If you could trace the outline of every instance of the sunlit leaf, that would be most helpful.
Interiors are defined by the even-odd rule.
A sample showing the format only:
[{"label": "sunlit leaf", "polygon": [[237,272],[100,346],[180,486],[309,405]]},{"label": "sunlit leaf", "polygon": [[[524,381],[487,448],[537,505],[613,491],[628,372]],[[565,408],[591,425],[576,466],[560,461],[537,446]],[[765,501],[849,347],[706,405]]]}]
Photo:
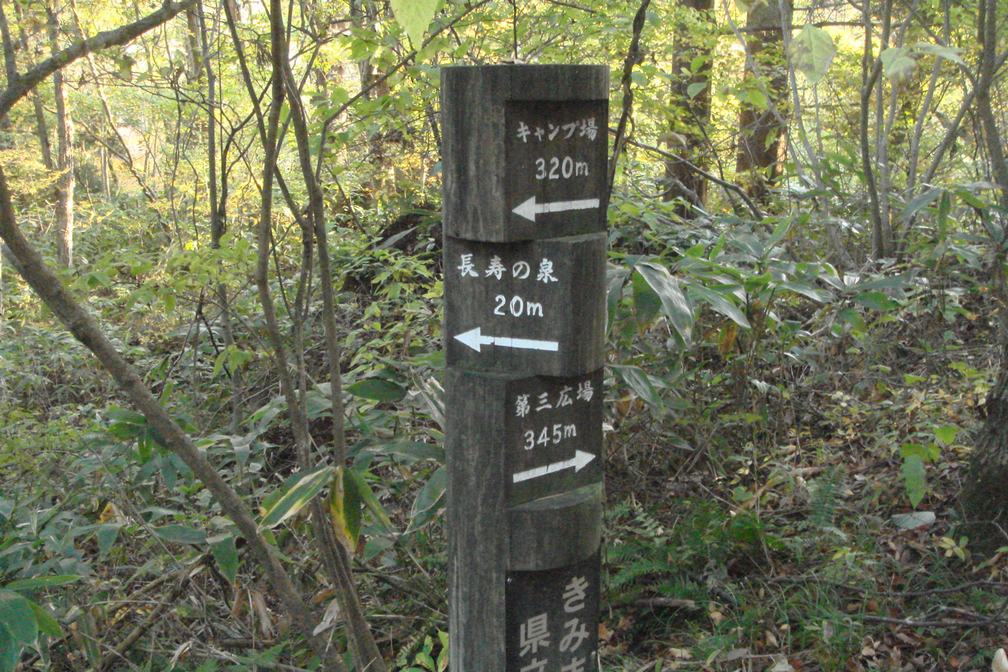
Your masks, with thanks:
[{"label": "sunlit leaf", "polygon": [[409,36],[415,48],[420,48],[423,42],[423,36],[433,19],[441,0],[391,0],[391,6],[396,19]]},{"label": "sunlit leaf", "polygon": [[804,26],[791,43],[792,59],[795,68],[804,74],[811,83],[818,83],[826,74],[836,53],[836,48],[831,37],[828,32],[816,26],[809,24]]},{"label": "sunlit leaf", "polygon": [[957,425],[946,424],[935,429],[935,438],[941,443],[945,445],[950,445],[955,439],[960,429]]},{"label": "sunlit leaf", "polygon": [[259,525],[259,529],[272,529],[296,514],[300,511],[322,490],[332,477],[334,472],[333,467],[326,466],[309,473],[300,478],[265,512]]},{"label": "sunlit leaf", "polygon": [[954,47],[925,43],[921,42],[914,46],[915,50],[921,53],[925,53],[952,61],[956,63],[964,65],[965,63],[961,57],[962,49]]},{"label": "sunlit leaf", "polygon": [[690,98],[695,98],[708,87],[707,82],[692,82],[687,87],[687,96]]},{"label": "sunlit leaf", "polygon": [[885,76],[897,82],[904,81],[912,75],[916,68],[916,62],[912,56],[911,51],[909,47],[891,47],[882,51],[878,58],[880,58]]}]

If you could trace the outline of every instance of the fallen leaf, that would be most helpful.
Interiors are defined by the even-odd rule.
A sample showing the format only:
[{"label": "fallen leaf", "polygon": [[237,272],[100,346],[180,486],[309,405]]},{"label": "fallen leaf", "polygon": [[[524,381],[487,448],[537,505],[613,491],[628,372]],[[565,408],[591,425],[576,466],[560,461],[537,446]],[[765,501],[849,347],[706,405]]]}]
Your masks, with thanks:
[{"label": "fallen leaf", "polygon": [[796,672],[794,667],[789,662],[786,658],[781,657],[776,659],[773,666],[769,668],[767,672]]},{"label": "fallen leaf", "polygon": [[1008,656],[1004,648],[1000,648],[995,654],[992,663],[991,668],[992,672],[1008,672]]}]

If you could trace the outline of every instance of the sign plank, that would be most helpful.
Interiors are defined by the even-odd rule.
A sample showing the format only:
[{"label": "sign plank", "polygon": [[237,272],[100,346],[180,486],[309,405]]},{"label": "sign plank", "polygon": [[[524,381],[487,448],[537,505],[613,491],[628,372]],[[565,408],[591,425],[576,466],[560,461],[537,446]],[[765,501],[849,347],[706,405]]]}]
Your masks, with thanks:
[{"label": "sign plank", "polygon": [[[583,234],[605,230],[609,68],[605,66],[577,65],[497,65],[493,66],[461,66],[442,68],[443,182],[444,229],[447,236],[472,240],[508,242]],[[549,205],[568,202],[553,209]],[[598,200],[598,206],[584,202]]]},{"label": "sign plank", "polygon": [[507,578],[507,672],[597,672],[599,588],[599,555],[595,554],[589,558],[572,566],[542,571],[509,572]]},{"label": "sign plank", "polygon": [[447,360],[448,366],[463,366],[480,370],[552,375],[571,375],[599,369],[604,363],[605,275],[605,234],[590,235],[503,245],[446,238],[444,249],[445,271],[445,317]]}]

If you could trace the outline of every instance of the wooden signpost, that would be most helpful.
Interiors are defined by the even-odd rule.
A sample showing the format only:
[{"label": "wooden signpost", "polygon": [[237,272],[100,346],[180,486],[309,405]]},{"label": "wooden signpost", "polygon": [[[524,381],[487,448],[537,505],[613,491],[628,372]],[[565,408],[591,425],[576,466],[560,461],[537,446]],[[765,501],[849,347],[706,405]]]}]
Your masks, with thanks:
[{"label": "wooden signpost", "polygon": [[604,362],[608,67],[580,65],[496,65],[442,69],[446,388],[450,613],[450,669],[454,672],[598,672],[599,563],[602,507],[602,369]]}]

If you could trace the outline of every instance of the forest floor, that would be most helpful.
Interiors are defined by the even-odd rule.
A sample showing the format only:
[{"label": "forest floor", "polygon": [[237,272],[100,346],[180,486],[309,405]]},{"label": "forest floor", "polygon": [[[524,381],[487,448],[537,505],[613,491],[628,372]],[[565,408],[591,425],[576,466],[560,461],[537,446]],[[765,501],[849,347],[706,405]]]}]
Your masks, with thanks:
[{"label": "forest floor", "polygon": [[[952,332],[936,330],[931,316],[904,321],[878,335],[872,353],[855,346],[822,354],[830,361],[829,374],[790,382],[782,394],[751,396],[748,408],[734,408],[735,422],[716,426],[724,435],[668,446],[648,415],[629,413],[610,435],[607,486],[612,509],[608,530],[608,604],[602,630],[607,669],[646,672],[668,670],[990,670],[993,652],[1008,645],[1008,532],[993,557],[972,555],[968,540],[957,533],[957,503],[973,438],[981,423],[986,386],[995,364],[973,313]],[[927,453],[925,472],[916,478],[904,455]],[[914,487],[921,501],[913,508],[907,498]]]},{"label": "forest floor", "polygon": [[[988,672],[995,650],[1008,646],[1008,534],[994,555],[980,556],[958,530],[958,497],[995,365],[984,298],[976,298],[951,319],[935,317],[935,303],[926,297],[874,321],[864,335],[819,337],[797,366],[771,356],[773,337],[733,353],[714,337],[695,346],[661,408],[645,403],[609,375],[606,411],[606,517],[600,653],[604,672],[942,670]],[[62,669],[227,670],[309,668],[311,657],[286,637],[262,580],[246,562],[230,583],[193,531],[219,527],[205,491],[175,470],[124,410],[105,407],[118,396],[87,355],[66,334],[44,325],[20,327],[17,339],[0,339],[0,390],[18,402],[0,407],[0,581],[23,572],[70,577],[37,595],[64,626],[39,654],[25,651],[24,669]],[[364,466],[397,532],[390,537],[364,524],[355,571],[376,637],[397,672],[442,672],[447,625],[444,529],[435,513],[444,499],[431,487],[438,469],[436,422],[419,412],[414,389],[402,402],[356,406],[352,443],[366,430],[401,442],[402,422],[411,421],[409,461],[376,460]],[[281,421],[257,438],[243,466],[229,462],[242,446],[212,437],[205,443],[240,487],[284,478],[292,469],[289,432]],[[300,517],[276,530],[276,540],[304,585],[326,585]],[[178,359],[178,338],[124,345],[149,368]],[[268,402],[275,389],[263,375],[249,407]],[[116,652],[138,621],[145,628],[122,654]],[[328,604],[333,592],[320,588],[313,603]],[[177,398],[176,408],[198,408],[191,398]],[[641,362],[651,376],[661,376],[661,366]]]}]

